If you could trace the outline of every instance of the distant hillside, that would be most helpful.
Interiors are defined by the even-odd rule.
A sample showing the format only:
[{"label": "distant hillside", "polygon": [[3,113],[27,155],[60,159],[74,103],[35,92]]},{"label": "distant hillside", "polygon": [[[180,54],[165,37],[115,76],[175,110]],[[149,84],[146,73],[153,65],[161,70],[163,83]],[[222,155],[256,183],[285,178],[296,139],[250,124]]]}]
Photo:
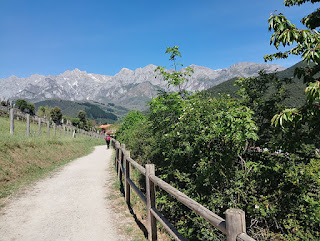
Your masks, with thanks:
[{"label": "distant hillside", "polygon": [[96,120],[98,123],[102,123],[106,121],[109,123],[113,123],[124,116],[129,110],[125,108],[120,106],[116,106],[115,104],[111,103],[105,104],[97,102],[91,102],[71,101],[55,99],[50,99],[48,100],[42,101],[35,103],[36,109],[37,109],[41,106],[46,106],[53,107],[58,106],[62,111],[63,115],[71,117],[77,117],[78,111],[82,110],[86,112],[88,118]]},{"label": "distant hillside", "polygon": [[[305,101],[305,97],[304,92],[306,85],[307,84],[304,84],[302,79],[297,79],[299,78],[294,77],[294,72],[295,68],[300,67],[307,66],[307,64],[302,62],[298,63],[285,70],[277,72],[278,77],[282,79],[287,78],[291,78],[293,79],[293,83],[287,85],[287,89],[289,90],[290,94],[290,98],[287,99],[286,104],[291,107],[298,107],[302,105]],[[239,87],[234,85],[234,84],[237,79],[238,78],[233,78],[229,80],[222,83],[218,85],[203,91],[203,93],[206,93],[213,97],[217,97],[220,93],[225,93],[229,94],[234,97],[238,97],[236,93],[239,89]]]}]

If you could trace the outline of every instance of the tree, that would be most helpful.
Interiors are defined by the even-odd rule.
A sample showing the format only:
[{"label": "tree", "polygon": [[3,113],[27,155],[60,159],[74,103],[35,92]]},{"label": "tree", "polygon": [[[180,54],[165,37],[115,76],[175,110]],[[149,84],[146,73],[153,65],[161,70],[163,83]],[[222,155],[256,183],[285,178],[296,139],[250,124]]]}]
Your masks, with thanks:
[{"label": "tree", "polygon": [[80,112],[79,110],[77,117],[79,118],[80,122],[81,122],[85,123],[86,121],[86,112],[81,110]]},{"label": "tree", "polygon": [[26,112],[32,115],[36,114],[35,113],[35,107],[34,103],[30,103],[30,101],[27,105],[27,111]]},{"label": "tree", "polygon": [[179,50],[178,51],[179,47],[180,46],[176,46],[172,47],[168,47],[165,53],[167,53],[171,54],[170,57],[170,59],[169,60],[174,62],[174,67],[176,72],[177,68],[176,70],[177,65],[181,65],[182,67],[182,64],[181,63],[177,63],[176,65],[176,58],[177,56],[181,57],[181,54]]},{"label": "tree", "polygon": [[[284,52],[278,52],[264,57],[265,61],[270,61],[281,58],[286,58],[290,55],[295,55],[302,56],[303,60],[309,62],[311,61],[315,64],[312,66],[297,68],[294,74],[300,78],[303,77],[305,83],[319,82],[320,78],[315,76],[320,70],[320,35],[317,29],[320,25],[320,8],[319,8],[307,16],[301,19],[301,23],[306,26],[307,29],[298,29],[296,25],[292,24],[283,14],[271,14],[269,21],[269,31],[273,30],[274,32],[271,38],[270,44],[275,46],[277,50],[282,43],[283,47],[294,45],[294,47]],[[309,2],[313,3],[320,2],[320,0],[285,0],[284,3],[288,7],[296,5],[300,5]],[[308,96],[315,92],[307,92]],[[313,88],[320,85],[317,83]],[[285,111],[288,113],[291,111],[287,110]],[[294,113],[296,110],[292,110]]]},{"label": "tree", "polygon": [[[235,173],[244,166],[238,156],[243,153],[249,140],[257,140],[257,128],[252,118],[253,112],[238,101],[227,96],[223,96],[219,99],[207,98],[197,93],[190,93],[181,89],[181,85],[187,81],[186,77],[192,73],[191,67],[189,72],[176,71],[172,72],[165,71],[160,65],[158,69],[169,86],[180,86],[177,92],[162,91],[150,103],[150,112],[145,130],[141,135],[147,137],[145,141],[153,146],[144,150],[151,150],[149,155],[143,154],[139,147],[135,148],[135,153],[141,153],[157,166],[158,175],[197,201],[214,210],[220,214],[228,208],[226,204],[237,206],[241,199],[233,186],[233,182],[240,181],[235,179],[241,176]],[[179,205],[171,201],[165,194],[160,191],[159,206],[163,211],[165,215],[170,213],[170,221],[176,224],[180,232],[191,240],[199,240],[205,235],[199,231],[199,226],[205,226],[204,222],[198,220],[182,207],[172,210],[172,206]],[[171,53],[170,61],[173,61],[175,56],[179,56],[176,48],[168,48],[166,53]],[[213,233],[207,234],[205,240],[215,240]],[[189,216],[191,221],[179,220],[183,217]],[[227,196],[221,197],[221,192],[228,192]],[[188,230],[184,229],[186,225],[190,225]],[[124,136],[127,140],[131,138]]]},{"label": "tree", "polygon": [[[305,24],[306,29],[298,29],[296,25],[292,24],[283,14],[272,14],[269,19],[269,31],[274,30],[270,43],[278,49],[281,43],[284,47],[293,45],[294,47],[284,52],[278,52],[264,57],[266,61],[281,58],[286,58],[290,55],[298,55],[302,57],[304,61],[311,62],[313,64],[306,67],[297,68],[295,71],[295,76],[302,78],[308,86],[305,91],[307,96],[305,104],[299,108],[286,109],[273,117],[272,122],[275,126],[281,126],[284,131],[289,134],[296,133],[296,135],[291,138],[300,140],[303,139],[308,142],[316,142],[317,139],[320,139],[319,133],[320,119],[319,120],[320,113],[319,104],[320,100],[319,96],[320,90],[320,78],[317,74],[320,70],[320,35],[317,29],[320,25],[320,19],[319,17],[320,9],[318,9],[300,20],[304,26]],[[313,3],[320,2],[320,0],[285,0],[284,2],[285,6],[289,6],[300,5],[309,2]]]},{"label": "tree", "polygon": [[19,110],[23,112],[30,113],[28,114],[34,115],[35,113],[35,105],[32,103],[25,101],[27,100],[22,99],[18,99],[17,101],[16,99],[16,105]]},{"label": "tree", "polygon": [[[277,127],[280,126],[284,136],[284,149],[289,152],[283,160],[273,163],[274,168],[270,168],[271,172],[278,173],[278,176],[271,178],[282,184],[275,190],[280,194],[279,190],[285,187],[286,196],[279,195],[279,202],[274,196],[273,199],[278,203],[283,203],[279,216],[273,214],[272,217],[281,220],[280,224],[286,232],[285,240],[317,240],[319,236],[320,220],[320,213],[319,166],[320,160],[319,156],[320,138],[320,80],[319,76],[320,66],[320,35],[318,30],[320,25],[320,8],[300,20],[307,29],[298,29],[296,25],[292,24],[283,14],[272,14],[269,19],[269,30],[274,32],[271,37],[270,44],[275,46],[277,50],[281,44],[286,48],[293,46],[288,50],[264,56],[265,61],[271,61],[275,59],[284,59],[291,55],[301,56],[303,60],[309,64],[308,67],[295,68],[295,76],[302,78],[307,85],[305,92],[306,94],[306,102],[301,107],[288,109],[283,110],[272,118],[272,124]],[[284,3],[287,7],[304,4],[307,2],[313,3],[320,2],[320,0],[285,0]],[[289,200],[296,199],[294,204]],[[261,162],[264,166],[266,162]],[[268,159],[272,159],[271,155]]]},{"label": "tree", "polygon": [[22,99],[17,99],[15,103],[17,108],[21,111],[24,112],[27,107],[28,103],[26,100]]},{"label": "tree", "polygon": [[87,119],[86,112],[82,110],[80,111],[79,111],[77,116],[79,120],[79,128],[85,129],[86,130],[88,129],[88,125],[89,121]]},{"label": "tree", "polygon": [[52,108],[50,106],[46,105],[44,108],[44,106],[40,106],[37,111],[36,113],[38,116],[47,117],[51,116],[51,113],[50,115]]},{"label": "tree", "polygon": [[[275,46],[277,50],[280,45],[287,46],[295,46],[290,49],[283,52],[280,51],[273,54],[264,56],[265,61],[271,61],[275,59],[286,58],[290,55],[297,55],[302,57],[304,61],[309,62],[311,61],[315,64],[312,66],[297,68],[294,74],[300,78],[303,77],[305,83],[315,82],[319,81],[319,78],[314,75],[320,71],[320,35],[317,29],[320,25],[320,20],[319,16],[320,12],[320,8],[300,20],[301,22],[308,29],[298,29],[296,25],[293,24],[281,13],[277,15],[272,13],[269,19],[269,31],[274,31],[271,37],[270,44]],[[312,2],[310,3],[320,2],[320,0],[285,0],[284,2],[285,6],[291,6],[304,4],[306,2]]]},{"label": "tree", "polygon": [[51,117],[53,122],[57,124],[60,124],[62,119],[62,115],[63,117],[61,109],[59,107],[55,106],[52,110],[51,108],[50,115]]},{"label": "tree", "polygon": [[70,118],[72,125],[76,127],[80,128],[80,122],[79,118]]},{"label": "tree", "polygon": [[258,132],[259,140],[255,144],[274,149],[275,148],[279,149],[279,145],[274,146],[277,143],[282,143],[280,133],[282,132],[270,125],[273,116],[285,108],[284,100],[290,95],[285,87],[285,84],[291,83],[292,79],[279,79],[275,73],[268,74],[264,71],[259,71],[259,77],[240,78],[235,81],[235,85],[239,86],[240,90],[236,93],[241,97],[240,102],[254,111],[254,119],[258,127]]},{"label": "tree", "polygon": [[193,74],[193,70],[191,67],[187,67],[184,71],[176,71],[177,69],[177,65],[184,66],[180,63],[176,63],[175,61],[177,56],[181,57],[181,53],[178,50],[179,46],[176,46],[172,47],[168,47],[165,53],[167,53],[171,54],[169,60],[174,62],[174,66],[175,70],[173,72],[169,72],[165,70],[165,67],[159,66],[156,68],[155,72],[158,70],[166,82],[168,82],[168,87],[172,86],[177,87],[179,88],[179,92],[183,93],[182,89],[182,85],[187,82],[187,81],[186,77],[191,76],[192,72]]},{"label": "tree", "polygon": [[1,102],[1,106],[8,106],[8,101],[2,100]]},{"label": "tree", "polygon": [[141,121],[146,119],[146,118],[141,112],[133,110],[131,110],[124,118],[122,122],[121,126],[117,132],[117,133],[120,132],[125,131],[129,129],[134,127],[135,124]]},{"label": "tree", "polygon": [[[294,45],[292,48],[284,52],[279,52],[269,55],[264,56],[265,61],[282,58],[286,58],[290,55],[301,55],[303,59],[309,62],[312,61],[316,64],[317,69],[320,62],[320,37],[319,32],[315,29],[320,26],[320,19],[319,17],[320,9],[317,10],[300,20],[308,29],[298,29],[296,25],[293,24],[281,13],[277,15],[272,13],[268,21],[269,23],[269,31],[273,30],[274,32],[271,38],[270,44],[275,46],[277,50],[282,43],[283,47]],[[312,2],[310,3],[320,2],[320,0],[285,0],[284,2],[285,6],[291,6],[304,4],[306,2]]]},{"label": "tree", "polygon": [[42,111],[44,113],[46,109],[45,107],[41,106],[40,105],[39,110]]}]

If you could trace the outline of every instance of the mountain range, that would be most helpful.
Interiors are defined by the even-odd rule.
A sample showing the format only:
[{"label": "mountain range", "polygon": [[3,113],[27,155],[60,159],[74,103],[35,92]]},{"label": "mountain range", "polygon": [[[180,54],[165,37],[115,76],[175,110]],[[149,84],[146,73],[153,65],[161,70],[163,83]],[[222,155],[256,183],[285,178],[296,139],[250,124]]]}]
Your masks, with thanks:
[{"label": "mountain range", "polygon": [[[59,75],[51,75],[47,76],[35,74],[26,78],[20,78],[13,76],[4,79],[0,79],[0,98],[11,99],[26,99],[30,101],[35,102],[51,99],[59,99],[76,101],[89,100],[98,101],[102,103],[115,103],[131,109],[137,109],[141,110],[145,108],[145,101],[149,100],[156,95],[157,90],[173,90],[172,87],[168,88],[167,84],[155,70],[157,66],[153,65],[149,65],[143,68],[139,68],[134,71],[124,67],[120,72],[113,76],[90,73],[78,69],[68,70]],[[237,77],[248,77],[256,75],[259,70],[264,69],[268,72],[274,72],[286,69],[280,65],[260,64],[248,62],[241,62],[224,69],[220,69],[214,70],[203,66],[191,65],[194,72],[183,88],[190,91],[203,90],[210,88],[230,79]]]}]

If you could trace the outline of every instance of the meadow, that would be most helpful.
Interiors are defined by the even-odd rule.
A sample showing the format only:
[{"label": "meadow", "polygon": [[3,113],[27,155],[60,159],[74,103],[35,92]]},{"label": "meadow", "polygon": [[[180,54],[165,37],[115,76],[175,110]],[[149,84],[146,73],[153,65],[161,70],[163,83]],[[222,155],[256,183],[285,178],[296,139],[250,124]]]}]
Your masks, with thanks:
[{"label": "meadow", "polygon": [[41,127],[42,131],[40,137],[38,134],[38,124],[30,124],[31,136],[26,136],[26,122],[15,120],[15,128],[14,135],[9,134],[10,124],[8,117],[0,117],[0,208],[4,203],[7,198],[21,188],[45,176],[60,167],[77,158],[88,154],[93,150],[94,146],[105,144],[103,140],[84,137],[79,137],[74,138],[61,136],[57,133],[55,138],[51,132],[50,138],[47,135],[45,126]]}]

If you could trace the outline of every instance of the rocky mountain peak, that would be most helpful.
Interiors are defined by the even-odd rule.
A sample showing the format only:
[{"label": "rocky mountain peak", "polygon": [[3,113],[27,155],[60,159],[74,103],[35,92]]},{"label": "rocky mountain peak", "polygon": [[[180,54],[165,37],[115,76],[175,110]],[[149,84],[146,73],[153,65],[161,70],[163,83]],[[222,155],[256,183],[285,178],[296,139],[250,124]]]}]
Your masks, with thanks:
[{"label": "rocky mountain peak", "polygon": [[150,64],[142,68],[144,70],[149,71],[153,71],[158,67],[156,65]]},{"label": "rocky mountain peak", "polygon": [[120,73],[123,74],[131,73],[135,72],[127,68],[122,68],[119,73],[120,75]]},{"label": "rocky mountain peak", "polygon": [[11,79],[18,78],[17,76],[13,75],[12,74],[9,78]]},{"label": "rocky mountain peak", "polygon": [[[58,98],[68,100],[93,100],[101,102],[109,102],[137,109],[143,109],[146,101],[155,96],[159,89],[171,91],[175,89],[169,89],[167,84],[158,73],[154,72],[156,65],[151,64],[142,68],[138,68],[134,71],[127,68],[122,68],[120,72],[113,76],[102,75],[90,73],[76,69],[72,70],[68,70],[59,75],[46,76],[40,75],[33,75],[27,78],[20,78],[13,76],[6,79],[0,79],[1,98],[25,98],[35,101],[44,100],[50,97]],[[247,77],[257,75],[258,70],[264,69],[268,72],[273,72],[276,70],[283,70],[283,66],[266,64],[258,64],[247,62],[243,62],[224,69],[215,70],[207,67],[195,65],[191,65],[194,71],[184,88],[189,91],[203,90],[212,87],[232,78],[239,77]]]},{"label": "rocky mountain peak", "polygon": [[267,70],[271,69],[275,70],[276,68],[279,72],[280,71],[285,69],[287,69],[280,65],[269,64],[265,63],[261,63],[245,62],[240,62],[230,66],[231,69],[243,69],[253,67],[251,68],[269,69]]},{"label": "rocky mountain peak", "polygon": [[87,75],[87,72],[86,71],[82,71],[76,68],[73,70],[68,70],[61,74],[59,75],[62,76],[74,76]]}]

